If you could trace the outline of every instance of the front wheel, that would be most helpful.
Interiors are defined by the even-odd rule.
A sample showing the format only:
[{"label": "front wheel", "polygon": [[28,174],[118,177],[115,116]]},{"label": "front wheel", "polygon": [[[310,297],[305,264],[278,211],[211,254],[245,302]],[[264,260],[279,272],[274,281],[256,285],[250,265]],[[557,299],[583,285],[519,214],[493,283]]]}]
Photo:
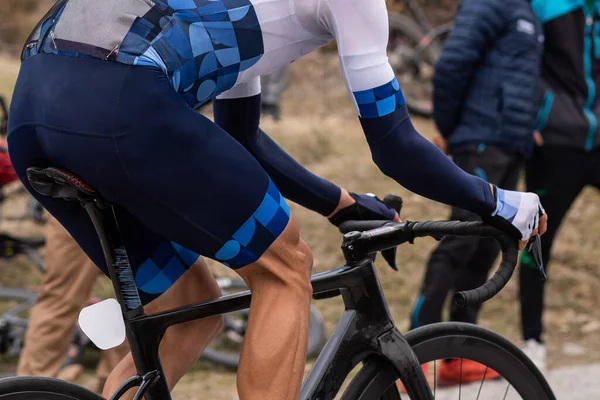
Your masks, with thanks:
[{"label": "front wheel", "polygon": [[71,383],[53,378],[39,377],[17,377],[11,378],[0,379],[0,399],[5,400],[104,400],[101,396],[81,386]]},{"label": "front wheel", "polygon": [[[555,396],[542,374],[528,358],[513,344],[506,339],[495,333],[476,325],[460,323],[439,323],[422,327],[409,332],[406,337],[421,364],[429,364],[428,369],[432,376],[427,376],[435,399],[490,399],[554,400]],[[393,366],[380,358],[369,358],[342,396],[342,400],[390,400],[409,399],[408,395],[400,396],[397,383],[398,375]],[[471,360],[482,364],[500,375],[500,379],[475,381],[467,384],[461,383],[451,388],[441,389],[436,374],[440,364],[452,360]]]}]

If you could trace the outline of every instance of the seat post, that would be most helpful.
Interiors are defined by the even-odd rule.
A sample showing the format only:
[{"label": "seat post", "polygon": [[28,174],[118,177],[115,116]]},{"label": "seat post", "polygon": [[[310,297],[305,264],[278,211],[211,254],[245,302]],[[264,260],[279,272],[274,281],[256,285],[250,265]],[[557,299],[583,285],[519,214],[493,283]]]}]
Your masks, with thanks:
[{"label": "seat post", "polygon": [[97,198],[93,200],[85,200],[81,202],[92,221],[98,236],[104,255],[109,273],[115,292],[117,299],[121,305],[124,316],[128,318],[143,315],[143,308],[139,296],[133,273],[119,229],[113,206],[107,202]]},{"label": "seat post", "polygon": [[160,362],[158,351],[160,342],[167,327],[149,322],[140,325],[145,316],[130,262],[128,257],[115,213],[115,207],[100,196],[96,190],[70,171],[54,167],[43,168],[31,167],[27,169],[27,177],[33,189],[41,195],[79,202],[87,212],[93,224],[99,240],[117,299],[121,307],[127,338],[138,376],[127,381],[115,394],[117,399],[131,387],[140,386],[135,398],[144,398],[150,400],[170,400],[170,392]]},{"label": "seat post", "polygon": [[[143,306],[139,297],[135,280],[118,225],[117,219],[112,205],[100,198],[96,198],[92,200],[84,200],[80,202],[89,215],[96,230],[105,258],[117,299],[121,306],[125,322],[127,339],[138,375],[142,380],[136,384],[144,394],[144,398],[151,400],[167,400],[171,398],[167,382],[159,359],[158,348],[164,331],[142,332],[138,326],[137,330],[130,320],[134,318],[144,316]],[[152,382],[145,382],[148,378]]]}]

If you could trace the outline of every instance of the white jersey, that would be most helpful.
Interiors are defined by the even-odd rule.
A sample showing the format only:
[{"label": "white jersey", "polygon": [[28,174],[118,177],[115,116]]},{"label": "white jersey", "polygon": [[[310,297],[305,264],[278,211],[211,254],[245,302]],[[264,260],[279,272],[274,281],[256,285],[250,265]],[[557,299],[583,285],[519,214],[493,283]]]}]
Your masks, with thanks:
[{"label": "white jersey", "polygon": [[387,58],[388,28],[387,12],[384,0],[252,0],[257,13],[263,34],[265,52],[262,58],[252,67],[240,73],[237,85],[221,97],[235,96],[245,92],[258,90],[259,81],[257,77],[268,74],[297,59],[304,55],[312,52],[336,39],[340,62],[345,82],[350,92],[358,92],[378,87],[389,82],[395,77]]},{"label": "white jersey", "polygon": [[174,87],[191,107],[195,107],[213,98],[226,98],[250,96],[260,92],[259,76],[270,73],[334,40],[337,41],[341,66],[346,85],[352,94],[359,114],[363,117],[378,117],[392,112],[404,101],[387,58],[388,24],[385,0],[100,0],[58,0],[64,4],[37,30],[41,44],[38,51],[80,56],[84,55],[134,65],[154,66],[162,69],[168,76]]}]

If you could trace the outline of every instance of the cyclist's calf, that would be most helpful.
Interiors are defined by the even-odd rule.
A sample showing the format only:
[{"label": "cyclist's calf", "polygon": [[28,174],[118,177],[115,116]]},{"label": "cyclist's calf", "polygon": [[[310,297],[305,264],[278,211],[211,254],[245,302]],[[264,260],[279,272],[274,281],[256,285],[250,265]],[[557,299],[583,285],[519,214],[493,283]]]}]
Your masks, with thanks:
[{"label": "cyclist's calf", "polygon": [[257,262],[237,270],[252,291],[250,314],[238,371],[238,389],[241,400],[297,399],[303,374],[306,357],[310,302],[312,294],[312,288],[310,280],[313,260],[307,245],[301,240],[294,220],[290,219],[288,226]]}]

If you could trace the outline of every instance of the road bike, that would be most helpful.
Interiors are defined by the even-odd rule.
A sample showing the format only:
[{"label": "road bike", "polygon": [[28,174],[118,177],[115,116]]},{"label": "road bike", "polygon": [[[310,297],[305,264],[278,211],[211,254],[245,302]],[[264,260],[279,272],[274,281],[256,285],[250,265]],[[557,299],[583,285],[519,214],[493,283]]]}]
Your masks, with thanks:
[{"label": "road bike", "polygon": [[[502,248],[502,261],[496,273],[481,287],[456,294],[454,300],[461,306],[486,301],[498,293],[506,284],[514,271],[518,255],[517,241],[495,228],[480,222],[434,221],[423,222],[351,221],[339,226],[344,235],[342,249],[346,262],[340,268],[314,275],[312,279],[314,297],[319,299],[341,296],[346,307],[342,316],[302,386],[299,399],[334,399],[355,366],[363,365],[340,397],[344,400],[395,400],[401,398],[397,383],[398,379],[402,382],[408,397],[414,400],[432,400],[437,392],[434,382],[433,392],[421,368],[422,363],[443,361],[450,358],[467,359],[481,363],[499,373],[505,399],[510,390],[525,400],[556,399],[542,374],[518,348],[500,336],[480,326],[457,323],[439,323],[416,329],[403,336],[393,322],[376,274],[373,258],[377,252],[391,249],[421,237],[441,238],[448,235],[495,237]],[[41,194],[81,202],[94,224],[104,251],[110,275],[121,310],[122,320],[138,374],[130,378],[113,394],[112,399],[118,400],[130,389],[137,388],[135,399],[171,399],[158,355],[158,345],[167,328],[176,324],[249,308],[251,293],[245,292],[224,296],[218,299],[151,315],[144,314],[134,281],[128,278],[132,273],[121,238],[113,207],[92,188],[70,172],[55,168],[29,168],[27,174],[32,187]],[[0,380],[0,396],[4,399],[70,399],[100,400],[100,396],[78,385],[50,378],[36,377],[20,377]]]}]

